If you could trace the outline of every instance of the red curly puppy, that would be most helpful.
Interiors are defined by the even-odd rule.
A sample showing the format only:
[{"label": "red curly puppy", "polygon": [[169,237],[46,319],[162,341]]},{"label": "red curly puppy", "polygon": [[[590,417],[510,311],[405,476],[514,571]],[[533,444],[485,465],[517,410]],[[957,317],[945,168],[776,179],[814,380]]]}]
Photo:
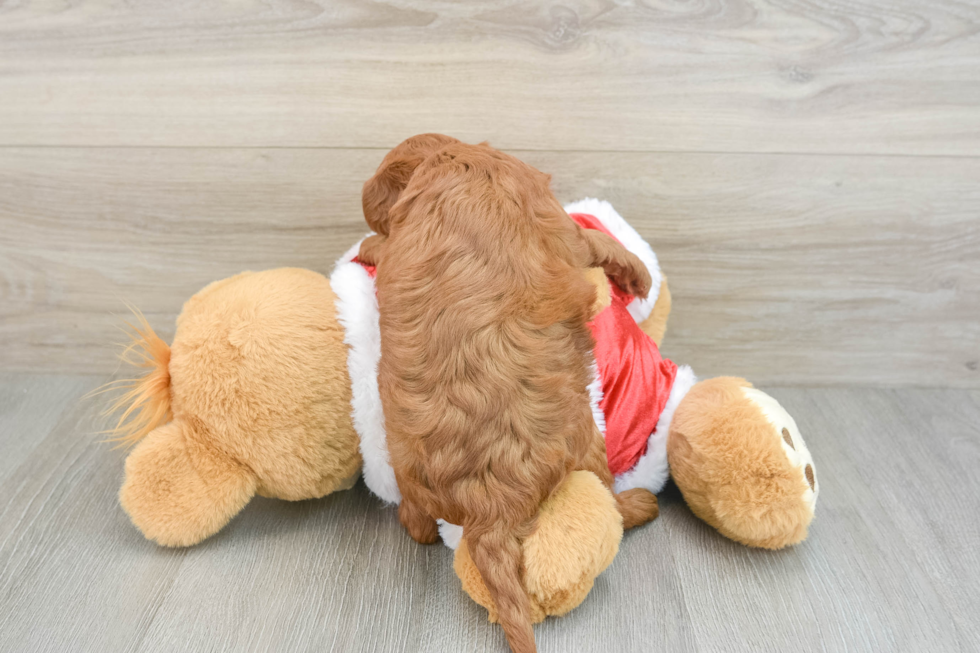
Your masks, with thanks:
[{"label": "red curly puppy", "polygon": [[[376,263],[382,351],[378,374],[391,460],[401,494],[399,519],[415,540],[428,544],[438,539],[436,517],[462,526],[471,555],[493,597],[510,646],[517,653],[536,651],[527,596],[522,581],[522,541],[531,531],[539,506],[572,470],[590,469],[611,486],[603,440],[593,421],[587,389],[593,344],[587,325],[596,290],[583,277],[582,268],[601,266],[626,290],[645,297],[651,281],[644,264],[611,237],[576,226],[549,190],[549,176],[486,145],[469,145],[445,136],[429,134],[410,138],[386,156],[375,176],[364,185],[363,204],[368,223],[379,235],[364,241],[359,256],[363,262]],[[644,489],[617,496],[627,528],[656,517],[656,498]]]}]

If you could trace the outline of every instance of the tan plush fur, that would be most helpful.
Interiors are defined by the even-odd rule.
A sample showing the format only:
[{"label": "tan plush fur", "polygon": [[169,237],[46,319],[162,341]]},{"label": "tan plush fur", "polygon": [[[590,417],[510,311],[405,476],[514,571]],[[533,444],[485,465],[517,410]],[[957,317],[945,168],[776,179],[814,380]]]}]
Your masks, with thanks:
[{"label": "tan plush fur", "polygon": [[660,347],[665,333],[668,319],[672,305],[672,297],[667,284],[667,279],[665,275],[662,280],[658,296],[650,315],[638,326]]},{"label": "tan plush fur", "polygon": [[[147,537],[167,546],[191,545],[220,530],[255,494],[291,500],[319,497],[346,486],[362,465],[350,413],[350,390],[343,333],[334,311],[335,298],[326,277],[306,270],[282,269],[256,273],[245,273],[209,285],[186,303],[179,319],[166,370],[170,380],[168,392],[157,396],[148,408],[154,415],[168,396],[173,420],[151,431],[130,454],[119,499],[133,521]],[[159,365],[150,374],[162,375]]]},{"label": "tan plush fur", "polygon": [[[540,506],[571,471],[590,464],[610,481],[602,442],[591,416],[587,391],[593,341],[586,325],[596,295],[579,270],[599,265],[623,288],[645,297],[651,278],[640,260],[607,235],[578,227],[550,192],[548,176],[486,145],[469,145],[426,135],[408,141],[388,155],[376,175],[381,191],[368,181],[363,194],[391,199],[392,166],[418,165],[387,215],[367,215],[368,223],[382,235],[365,242],[360,253],[362,260],[376,263],[382,353],[378,373],[390,455],[401,496],[399,519],[416,541],[433,542],[437,538],[436,517],[463,526],[470,553],[493,597],[511,649],[518,653],[535,651],[527,594],[521,580],[522,541],[530,532]],[[646,491],[624,493],[619,502],[628,526],[650,519],[655,513],[655,498]],[[590,455],[597,445],[603,448],[602,457]],[[365,208],[379,203],[364,199]]]},{"label": "tan plush fur", "polygon": [[693,512],[724,535],[749,546],[776,549],[797,543],[804,539],[813,514],[802,498],[808,483],[799,469],[792,466],[783,452],[779,436],[757,406],[746,398],[739,389],[750,385],[744,378],[720,377],[700,382],[692,388],[676,410],[668,438],[668,455],[672,476]]},{"label": "tan plush fur", "polygon": [[135,367],[147,370],[143,376],[132,379],[124,379],[108,383],[93,394],[123,391],[104,412],[105,416],[121,412],[115,427],[105,432],[109,440],[131,445],[136,443],[158,426],[171,419],[169,362],[171,353],[169,346],[158,336],[138,309],[133,309],[138,324],[127,323],[131,342],[120,355],[121,360]]},{"label": "tan plush fur", "polygon": [[604,271],[602,268],[587,268],[583,272],[586,281],[594,287],[596,292],[594,301],[590,311],[590,319],[594,317],[611,304],[611,293],[610,286]]},{"label": "tan plush fur", "polygon": [[[623,533],[623,521],[614,498],[605,485],[592,472],[576,471],[571,474],[559,490],[543,504],[532,536],[524,543],[525,559],[525,580],[529,594],[547,615],[563,615],[581,603],[593,585],[594,579],[610,565],[616,556]],[[565,542],[558,555],[548,542]]]},{"label": "tan plush fur", "polygon": [[126,461],[126,478],[120,493],[120,503],[146,537],[166,546],[190,546],[217,532],[250,501],[256,490],[257,478],[246,466],[210,447],[191,421],[180,418],[154,430],[136,447]]}]

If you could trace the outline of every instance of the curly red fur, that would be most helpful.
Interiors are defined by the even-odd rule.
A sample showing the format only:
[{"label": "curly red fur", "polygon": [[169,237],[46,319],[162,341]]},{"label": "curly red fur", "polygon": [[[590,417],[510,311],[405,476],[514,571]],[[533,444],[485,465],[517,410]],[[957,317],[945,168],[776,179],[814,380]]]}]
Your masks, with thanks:
[{"label": "curly red fur", "polygon": [[382,349],[378,375],[391,459],[402,496],[399,518],[416,540],[435,541],[435,517],[462,525],[472,557],[494,599],[511,648],[522,653],[535,650],[528,600],[521,578],[521,541],[531,530],[539,506],[574,469],[601,466],[604,480],[611,484],[602,442],[591,415],[587,386],[593,343],[587,324],[596,293],[580,269],[600,265],[625,288],[645,296],[651,279],[641,262],[610,237],[581,229],[569,218],[549,189],[550,177],[486,145],[468,145],[436,134],[412,138],[391,152],[363,191],[367,221],[382,235],[364,241],[362,260],[376,263]]}]

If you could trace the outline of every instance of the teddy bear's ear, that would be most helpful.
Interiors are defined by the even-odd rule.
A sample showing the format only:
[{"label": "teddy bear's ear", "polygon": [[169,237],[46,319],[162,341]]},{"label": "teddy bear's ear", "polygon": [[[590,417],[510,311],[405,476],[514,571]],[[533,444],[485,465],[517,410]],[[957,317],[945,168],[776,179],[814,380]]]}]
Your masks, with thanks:
[{"label": "teddy bear's ear", "polygon": [[119,496],[121,505],[134,523],[147,538],[165,546],[191,546],[214,534],[229,522],[249,501],[256,492],[257,479],[251,470],[204,445],[190,424],[182,419],[177,419],[150,432],[129,455],[125,465],[125,478]]}]

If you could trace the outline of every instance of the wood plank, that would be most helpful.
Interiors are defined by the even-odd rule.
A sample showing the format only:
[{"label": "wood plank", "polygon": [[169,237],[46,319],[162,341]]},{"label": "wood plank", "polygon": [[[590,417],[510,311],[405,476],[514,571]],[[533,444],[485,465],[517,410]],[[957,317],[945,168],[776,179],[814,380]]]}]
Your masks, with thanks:
[{"label": "wood plank", "polygon": [[170,4],[84,0],[69,4],[42,2],[6,3],[0,17],[0,145],[297,146],[388,147],[414,132],[439,131],[512,149],[630,150],[944,154],[980,155],[980,88],[975,77],[980,48],[980,4],[953,0],[780,1],[612,3],[580,2],[552,5],[518,2],[427,3],[416,0],[380,3],[287,1],[188,4],[175,12]]},{"label": "wood plank", "polygon": [[[487,624],[484,612],[462,594],[446,548],[417,546],[403,532],[392,509],[381,507],[362,485],[319,501],[289,503],[257,498],[221,534],[190,550],[164,550],[142,539],[125,518],[115,496],[121,476],[122,454],[83,435],[99,428],[95,404],[77,405],[63,388],[95,387],[97,378],[4,376],[0,404],[6,406],[26,388],[36,400],[3,414],[4,425],[26,433],[51,413],[62,415],[26,458],[0,482],[0,649],[24,651],[140,650],[227,651],[301,650],[388,651],[503,651],[506,645],[498,626]],[[884,650],[970,651],[980,639],[980,621],[973,606],[980,587],[975,515],[980,509],[980,484],[973,473],[980,459],[980,408],[975,391],[781,388],[769,389],[797,419],[816,460],[821,486],[817,517],[806,543],[781,553],[751,550],[726,540],[691,515],[674,487],[661,494],[661,518],[626,535],[619,555],[582,606],[563,618],[549,620],[535,629],[542,653],[565,651]],[[0,460],[17,442],[0,438]]]},{"label": "wood plank", "polygon": [[[980,305],[980,158],[548,152],[515,151],[517,155],[553,175],[556,192],[563,201],[591,195],[609,199],[655,246],[674,293],[674,307],[664,352],[705,376],[734,373],[764,384],[859,384],[980,387],[980,325],[975,308]],[[244,270],[296,265],[328,273],[334,260],[364,232],[358,190],[383,155],[383,150],[100,148],[0,148],[0,359],[6,369],[111,372],[126,300],[140,307],[167,339],[182,303],[206,283]]]},{"label": "wood plank", "polygon": [[0,371],[0,453],[0,482],[26,460],[39,445],[66,412],[76,408],[83,397],[92,387],[94,377],[54,375],[26,375]]},{"label": "wood plank", "polygon": [[[890,457],[877,466],[871,482],[880,486],[886,475],[917,479],[915,486],[904,484],[886,485],[882,496],[911,551],[931,579],[947,612],[957,624],[957,632],[966,651],[980,641],[980,615],[970,606],[980,594],[980,580],[970,572],[980,566],[980,551],[972,544],[980,540],[980,525],[971,516],[980,513],[980,480],[976,473],[980,460],[980,406],[962,393],[949,393],[927,390],[909,395],[890,393],[870,405],[874,411],[889,414],[890,420],[879,423],[891,433],[905,431],[902,447],[889,447]],[[932,557],[931,552],[941,548],[945,554],[937,558]],[[865,441],[859,444],[874,454],[874,447]],[[924,507],[918,496],[927,497],[928,504]]]},{"label": "wood plank", "polygon": [[246,270],[285,266],[304,267],[328,273],[337,257],[367,231],[360,213],[359,187],[381,159],[381,152],[352,150],[341,156],[310,150],[0,150],[0,258],[3,337],[0,358],[8,367],[113,371],[116,367],[114,343],[125,339],[118,328],[128,316],[127,301],[141,308],[166,339],[172,335],[174,319],[184,301],[209,282]]},{"label": "wood plank", "polygon": [[[48,414],[61,415],[50,430],[34,438],[35,447],[20,465],[0,479],[0,650],[35,651],[125,651],[144,634],[186,552],[145,547],[143,538],[131,526],[116,501],[124,455],[99,442],[95,433],[103,427],[96,415],[101,405],[65,397],[64,387],[94,389],[105,379],[96,377],[70,377],[38,379],[23,375],[19,389],[5,374],[4,394],[28,391],[35,398],[3,426],[27,434],[45,421]],[[5,437],[0,442],[0,460],[17,452],[15,440]]]}]

